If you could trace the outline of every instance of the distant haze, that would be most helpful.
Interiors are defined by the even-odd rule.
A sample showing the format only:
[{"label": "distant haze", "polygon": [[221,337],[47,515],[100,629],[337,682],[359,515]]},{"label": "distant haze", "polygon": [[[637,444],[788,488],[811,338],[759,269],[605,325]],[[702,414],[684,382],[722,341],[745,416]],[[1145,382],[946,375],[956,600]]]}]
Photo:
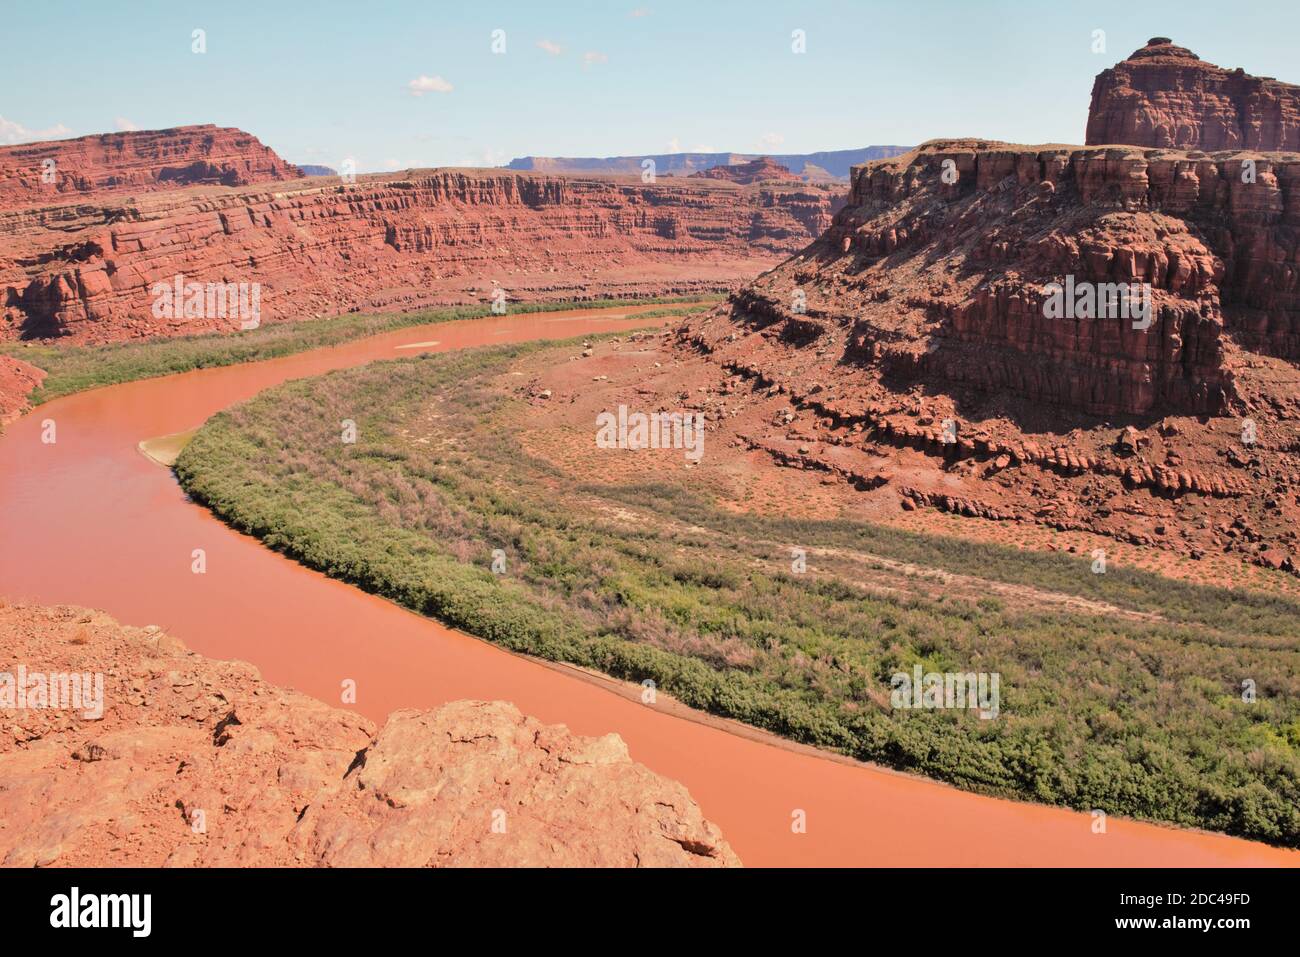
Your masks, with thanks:
[{"label": "distant haze", "polygon": [[[510,169],[550,172],[621,173],[641,173],[643,160],[653,159],[657,175],[687,175],[717,166],[741,163],[766,155],[796,174],[814,174],[819,170],[839,179],[847,179],[852,166],[872,160],[896,156],[911,150],[910,146],[874,145],[861,148],[798,154],[769,154],[716,152],[710,153],[686,152],[607,157],[558,157],[526,156],[511,160],[507,165]],[[817,169],[805,171],[809,165]]]}]

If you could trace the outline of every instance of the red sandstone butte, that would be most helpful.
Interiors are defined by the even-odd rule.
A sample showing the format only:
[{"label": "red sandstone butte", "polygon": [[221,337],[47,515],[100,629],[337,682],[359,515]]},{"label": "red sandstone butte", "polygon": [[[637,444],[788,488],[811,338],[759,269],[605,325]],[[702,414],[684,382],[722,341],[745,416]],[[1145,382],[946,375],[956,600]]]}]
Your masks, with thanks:
[{"label": "red sandstone butte", "polygon": [[142,192],[198,185],[238,186],[261,182],[300,179],[301,171],[278,156],[255,137],[239,129],[202,125],[163,130],[108,133],[63,140],[0,147],[0,209],[70,202],[87,197],[130,191]]},{"label": "red sandstone butte", "polygon": [[789,169],[766,155],[748,162],[717,166],[692,174],[692,178],[720,179],[746,185],[762,181],[800,181],[801,178],[792,173]]},{"label": "red sandstone butte", "polygon": [[1199,59],[1194,53],[1158,36],[1125,60],[1095,77],[1086,135],[1087,145],[1126,144],[1150,147],[1209,151],[1246,149],[1265,152],[1300,150],[1300,87],[1268,77],[1253,77],[1240,69],[1228,70]]},{"label": "red sandstone butte", "polygon": [[[1282,151],[1296,147],[1296,88],[1208,65],[1159,38],[1097,80],[1087,146],[1026,146],[968,139],[934,140],[903,156],[855,166],[848,203],[814,244],[731,295],[727,304],[686,320],[676,331],[676,363],[660,394],[693,395],[706,407],[723,405],[717,442],[767,454],[779,465],[841,477],[862,495],[857,507],[918,512],[930,508],[983,521],[1039,524],[1059,532],[1089,532],[1211,563],[1214,553],[1300,574],[1300,475],[1293,453],[1300,445],[1300,154]],[[1053,283],[1137,288],[1150,293],[1150,326],[1107,312],[1058,315],[1045,308]]]},{"label": "red sandstone butte", "polygon": [[556,175],[495,169],[441,169],[361,176],[351,183],[328,177],[234,187],[197,186],[188,189],[58,200],[59,205],[0,210],[0,339],[61,337],[83,343],[239,329],[239,320],[153,313],[155,283],[259,284],[261,320],[271,322],[307,319],[346,311],[410,309],[433,305],[488,301],[492,288],[503,288],[512,301],[686,295],[729,290],[806,245],[826,227],[844,199],[843,190],[793,181],[740,185],[720,180],[664,177],[652,185],[630,176]]},{"label": "red sandstone butte", "polygon": [[[1236,160],[1128,147],[1026,147],[979,141],[937,141],[899,158],[857,168],[849,202],[816,244],[737,293],[731,314],[748,328],[784,328],[784,334],[754,341],[772,354],[762,365],[787,369],[795,354],[822,353],[824,365],[843,360],[894,383],[943,382],[1099,415],[1218,412],[1231,396],[1233,375],[1224,360],[1227,333],[1236,344],[1291,359],[1300,358],[1300,290],[1291,235],[1300,224],[1300,157],[1258,161],[1255,183],[1243,183]],[[1046,319],[1045,288],[1069,276],[1078,282],[1151,285],[1152,327],[1144,332],[1117,318]],[[796,309],[796,289],[806,296],[806,313]],[[945,183],[943,169],[955,171],[956,183]]]},{"label": "red sandstone butte", "polygon": [[27,674],[101,674],[104,712],[98,719],[80,709],[0,708],[0,866],[481,866],[708,867],[740,865],[738,858],[683,787],[633,762],[619,736],[583,737],[523,715],[504,702],[456,701],[429,712],[397,711],[378,730],[367,718],[265,682],[249,663],[204,659],[158,628],[123,627],[103,613],[72,607],[8,606],[0,599],[0,661],[24,663]]}]

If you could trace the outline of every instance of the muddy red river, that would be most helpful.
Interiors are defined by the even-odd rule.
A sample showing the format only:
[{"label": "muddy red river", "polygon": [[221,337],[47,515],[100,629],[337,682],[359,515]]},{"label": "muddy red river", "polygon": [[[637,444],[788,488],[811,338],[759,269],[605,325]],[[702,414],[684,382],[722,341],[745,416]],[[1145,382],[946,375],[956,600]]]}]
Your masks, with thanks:
[{"label": "muddy red river", "polygon": [[[489,344],[625,330],[648,324],[623,309],[526,315],[419,327],[287,358],[119,385],[55,400],[14,423],[0,440],[0,594],[12,600],[102,608],[128,624],[160,624],[203,655],[254,662],[267,679],[339,705],[342,682],[356,681],[358,709],[378,721],[395,708],[428,708],[459,698],[504,699],[536,717],[592,736],[616,731],[627,742],[634,759],[686,785],[747,865],[1300,865],[1300,854],[1223,836],[1112,819],[1096,834],[1091,815],[974,795],[937,783],[754,739],[640,703],[598,683],[496,648],[292,563],[253,539],[238,534],[186,499],[171,473],[137,451],[140,440],[192,428],[219,410],[287,379],[385,358]],[[207,574],[191,573],[192,551],[206,550]],[[43,420],[54,420],[57,442],[41,443]],[[803,834],[791,826],[800,811],[807,824]]]}]

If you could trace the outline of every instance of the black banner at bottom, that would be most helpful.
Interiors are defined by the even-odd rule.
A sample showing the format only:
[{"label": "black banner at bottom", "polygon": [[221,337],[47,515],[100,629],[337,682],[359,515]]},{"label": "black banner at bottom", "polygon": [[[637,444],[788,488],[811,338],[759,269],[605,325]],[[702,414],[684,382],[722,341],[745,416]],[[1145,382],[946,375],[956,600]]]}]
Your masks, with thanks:
[{"label": "black banner at bottom", "polygon": [[1292,928],[1300,883],[1300,870],[1153,869],[978,869],[747,870],[729,871],[351,870],[227,870],[52,869],[0,872],[0,914],[7,944],[40,937],[137,943],[314,942],[337,945],[351,939],[375,941],[375,934],[427,934],[431,927],[496,944],[513,935],[535,942],[538,934],[606,932],[611,943],[627,934],[688,940],[696,934],[723,934],[730,944],[753,938],[770,944],[769,935],[780,927],[812,939],[835,940],[848,928],[905,928],[955,944],[990,939],[989,934],[1030,932],[1072,941],[1101,938],[1185,941],[1195,935],[1227,946],[1272,938]]}]

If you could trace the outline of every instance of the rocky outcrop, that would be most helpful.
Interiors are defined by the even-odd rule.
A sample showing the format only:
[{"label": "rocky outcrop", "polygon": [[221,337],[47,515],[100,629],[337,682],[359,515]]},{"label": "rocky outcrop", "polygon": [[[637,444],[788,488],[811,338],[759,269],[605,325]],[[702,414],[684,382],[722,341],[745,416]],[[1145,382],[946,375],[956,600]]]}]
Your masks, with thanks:
[{"label": "rocky outcrop", "polygon": [[[0,606],[0,864],[14,866],[728,866],[740,861],[683,788],[632,762],[619,737],[585,738],[525,716],[508,703],[459,701],[430,712],[396,711],[379,731],[364,717],[267,684],[248,663],[206,660],[157,628],[124,628],[104,614],[68,607],[6,606]],[[94,709],[35,706],[37,678],[74,674],[102,677],[102,714],[95,719]],[[21,674],[29,690],[24,707],[16,707],[14,680]]]},{"label": "rocky outcrop", "polygon": [[1172,149],[1282,151],[1300,150],[1300,87],[1265,77],[1250,76],[1241,69],[1228,70],[1199,59],[1195,54],[1165,38],[1154,38],[1127,59],[1096,76],[1086,134],[1087,145],[1123,144]]},{"label": "rocky outcrop", "polygon": [[683,294],[725,290],[801,248],[824,229],[843,200],[842,191],[802,183],[741,186],[725,182],[663,178],[652,184],[633,177],[551,176],[496,170],[423,170],[359,177],[353,183],[311,178],[283,184],[151,193],[129,198],[0,212],[0,338],[64,336],[81,343],[241,328],[226,310],[168,308],[158,294],[174,282],[258,287],[260,321],[295,320],[350,310],[406,308],[489,300],[497,287],[512,299],[562,299]]},{"label": "rocky outcrop", "polygon": [[692,178],[703,178],[718,179],[746,185],[762,181],[796,181],[800,178],[795,176],[788,168],[778,163],[770,157],[764,156],[748,162],[717,166],[692,174]]},{"label": "rocky outcrop", "polygon": [[0,355],[0,427],[20,415],[28,406],[28,395],[41,384],[46,375],[45,371],[11,356]]},{"label": "rocky outcrop", "polygon": [[80,198],[123,192],[143,192],[199,185],[241,186],[261,182],[291,180],[302,176],[301,170],[283,160],[253,136],[239,129],[202,125],[163,130],[108,133],[65,140],[0,147],[0,209],[73,202]]}]

